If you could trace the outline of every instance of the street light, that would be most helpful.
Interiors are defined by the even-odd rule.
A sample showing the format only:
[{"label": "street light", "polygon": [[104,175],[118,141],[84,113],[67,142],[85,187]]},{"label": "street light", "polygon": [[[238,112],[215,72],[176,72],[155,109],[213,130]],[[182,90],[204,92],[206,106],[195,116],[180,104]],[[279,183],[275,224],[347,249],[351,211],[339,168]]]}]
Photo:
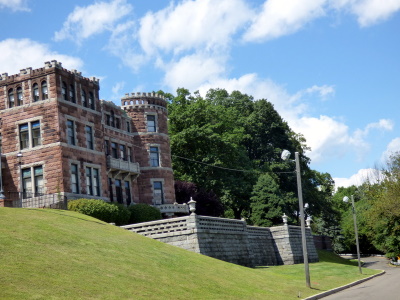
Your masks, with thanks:
[{"label": "street light", "polygon": [[[301,177],[300,166],[299,153],[295,152],[296,171],[297,177],[298,196],[299,202],[300,221],[301,227],[302,242],[303,256],[304,266],[305,270],[306,282],[307,287],[311,288],[309,271],[308,256],[306,238],[305,230],[304,209],[302,192]],[[288,160],[291,154],[289,150],[283,150],[281,157],[284,160]]]},{"label": "street light", "polygon": [[[362,270],[361,266],[360,255],[359,243],[358,234],[357,224],[355,207],[353,194],[352,196],[351,194],[352,208],[353,218],[354,222],[354,226],[356,243],[357,253],[359,270],[360,274],[362,274]],[[349,199],[346,195],[343,199],[344,202],[347,203],[349,202]]]}]

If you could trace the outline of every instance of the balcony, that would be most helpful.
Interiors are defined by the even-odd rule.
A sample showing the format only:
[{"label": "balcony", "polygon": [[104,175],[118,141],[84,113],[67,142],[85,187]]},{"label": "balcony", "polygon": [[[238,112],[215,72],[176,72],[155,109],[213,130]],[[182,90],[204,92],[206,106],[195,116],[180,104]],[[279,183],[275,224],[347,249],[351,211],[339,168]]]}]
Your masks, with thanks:
[{"label": "balcony", "polygon": [[114,177],[118,176],[116,175],[121,175],[124,177],[130,176],[128,175],[138,176],[140,172],[140,168],[138,163],[131,162],[120,159],[116,159],[111,157],[112,156],[107,156],[107,173],[111,173],[113,178]]}]

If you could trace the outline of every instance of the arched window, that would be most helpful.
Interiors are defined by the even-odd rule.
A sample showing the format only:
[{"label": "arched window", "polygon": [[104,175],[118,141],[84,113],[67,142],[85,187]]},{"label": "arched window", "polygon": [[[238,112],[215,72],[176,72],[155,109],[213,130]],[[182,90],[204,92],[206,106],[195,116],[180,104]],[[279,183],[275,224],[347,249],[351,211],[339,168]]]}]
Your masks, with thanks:
[{"label": "arched window", "polygon": [[69,97],[71,102],[76,103],[75,96],[75,90],[73,85],[70,85],[69,93]]},{"label": "arched window", "polygon": [[17,89],[17,101],[18,101],[17,105],[23,105],[23,94],[22,89],[23,88],[19,87]]},{"label": "arched window", "polygon": [[8,92],[9,108],[11,108],[15,106],[14,90],[13,89],[9,89]]},{"label": "arched window", "polygon": [[94,98],[93,93],[91,92],[89,92],[89,103],[88,107],[92,108],[90,109],[95,109]]},{"label": "arched window", "polygon": [[82,106],[87,107],[87,102],[86,93],[83,89],[81,92],[81,96]]},{"label": "arched window", "polygon": [[42,100],[44,100],[48,99],[48,91],[47,82],[45,81],[43,81],[41,85],[42,95]]},{"label": "arched window", "polygon": [[67,86],[65,82],[62,82],[62,96],[63,100],[68,100],[67,91]]},{"label": "arched window", "polygon": [[37,83],[36,82],[33,86],[33,101],[35,102],[39,100],[39,88]]}]

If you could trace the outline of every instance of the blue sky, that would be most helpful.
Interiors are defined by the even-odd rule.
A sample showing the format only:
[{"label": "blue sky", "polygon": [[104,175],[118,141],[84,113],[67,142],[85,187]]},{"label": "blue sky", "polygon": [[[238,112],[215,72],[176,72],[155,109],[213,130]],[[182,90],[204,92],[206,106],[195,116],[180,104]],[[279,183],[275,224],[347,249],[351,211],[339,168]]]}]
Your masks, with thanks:
[{"label": "blue sky", "polygon": [[400,0],[252,0],[142,1],[126,0],[82,1],[24,0],[0,0],[0,73],[14,74],[27,67],[40,68],[45,61],[55,59],[62,62],[64,67],[81,71],[85,77],[95,76],[101,80],[100,98],[120,103],[120,98],[127,92],[148,92],[161,90],[174,93],[179,86],[204,94],[209,88],[224,88],[229,91],[236,90],[252,95],[257,99],[268,98],[293,130],[304,135],[312,150],[307,154],[311,159],[311,167],[321,172],[329,172],[340,186],[357,184],[369,174],[369,170],[381,166],[389,153],[400,150]]}]

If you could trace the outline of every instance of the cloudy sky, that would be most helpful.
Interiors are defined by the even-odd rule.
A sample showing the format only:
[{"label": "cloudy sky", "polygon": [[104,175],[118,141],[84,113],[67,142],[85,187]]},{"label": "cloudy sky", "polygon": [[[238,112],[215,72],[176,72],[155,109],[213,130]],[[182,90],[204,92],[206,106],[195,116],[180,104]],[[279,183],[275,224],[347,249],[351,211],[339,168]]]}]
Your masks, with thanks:
[{"label": "cloudy sky", "polygon": [[400,0],[208,0],[172,1],[106,0],[102,1],[0,0],[0,73],[14,74],[27,67],[42,67],[45,61],[55,59],[62,62],[64,67],[79,70],[87,77],[94,76],[101,79],[100,98],[120,103],[120,97],[128,92],[147,92],[163,90],[174,94],[179,86],[193,91],[199,90],[203,95],[209,88],[224,88],[229,91],[236,90],[271,101],[293,130],[304,135],[311,150],[308,154],[312,160],[311,167],[321,172],[329,172],[340,187],[359,182],[368,175],[368,170],[382,165],[387,155],[400,149]]}]

